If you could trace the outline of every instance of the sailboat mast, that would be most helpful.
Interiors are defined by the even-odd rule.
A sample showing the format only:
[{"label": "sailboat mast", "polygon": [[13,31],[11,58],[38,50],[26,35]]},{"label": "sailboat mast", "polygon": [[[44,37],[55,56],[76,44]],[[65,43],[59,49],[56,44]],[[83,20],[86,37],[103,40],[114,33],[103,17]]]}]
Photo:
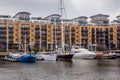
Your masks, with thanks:
[{"label": "sailboat mast", "polygon": [[66,14],[64,5],[64,1],[63,0],[59,0],[59,9],[58,7],[59,11],[59,12],[61,16],[61,26],[62,34],[61,32],[62,38],[62,43],[61,41],[63,52],[65,48],[63,47],[65,47],[64,44],[65,44],[64,37],[64,28],[63,21],[63,17],[64,15],[66,19]]},{"label": "sailboat mast", "polygon": [[25,45],[25,49],[24,54],[26,54],[26,34],[25,36],[25,42],[24,40]]},{"label": "sailboat mast", "polygon": [[66,13],[65,9],[64,2],[63,0],[59,0],[59,7],[58,5],[59,14],[60,14],[62,19],[65,18],[66,18]]},{"label": "sailboat mast", "polygon": [[57,28],[56,23],[56,17],[54,20],[54,24],[55,36],[54,34],[55,38],[55,51],[57,48],[57,37],[56,34],[57,36],[56,31],[56,26]]}]

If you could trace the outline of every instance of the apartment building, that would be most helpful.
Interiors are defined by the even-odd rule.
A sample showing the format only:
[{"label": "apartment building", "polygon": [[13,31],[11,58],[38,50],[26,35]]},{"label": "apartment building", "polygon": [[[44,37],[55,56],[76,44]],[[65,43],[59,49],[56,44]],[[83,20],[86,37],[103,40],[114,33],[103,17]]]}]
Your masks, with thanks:
[{"label": "apartment building", "polygon": [[[109,25],[109,22],[108,15],[96,15],[99,16],[103,16],[101,17],[100,18],[100,23],[98,19],[98,17],[94,19],[96,16],[92,16],[91,18],[91,22],[96,22],[95,25],[91,26],[87,25],[88,21],[87,22],[87,17],[84,16],[72,19],[61,19],[61,16],[58,14],[53,14],[44,18],[38,17],[30,17],[30,13],[28,12],[19,12],[13,17],[12,17],[8,15],[0,15],[0,47],[1,47],[0,51],[17,50],[22,50],[24,46],[25,42],[25,38],[26,39],[27,49],[33,48],[34,45],[37,44],[39,45],[39,49],[43,48],[44,47],[49,50],[52,50],[56,48],[56,44],[58,47],[62,47],[64,42],[65,49],[68,49],[68,46],[77,45],[90,49],[94,49],[90,47],[93,47],[101,45],[105,46],[107,49],[111,49],[115,48],[116,49],[120,49],[120,36],[119,38],[120,32],[120,26],[116,24],[117,25]],[[76,22],[80,22],[78,24],[74,23]]]}]

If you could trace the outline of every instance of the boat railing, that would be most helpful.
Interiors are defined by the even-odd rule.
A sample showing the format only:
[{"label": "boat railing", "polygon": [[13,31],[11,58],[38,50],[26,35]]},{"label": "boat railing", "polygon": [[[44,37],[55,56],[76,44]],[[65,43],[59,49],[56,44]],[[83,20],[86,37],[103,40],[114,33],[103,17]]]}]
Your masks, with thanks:
[{"label": "boat railing", "polygon": [[56,53],[54,51],[50,52],[51,51],[46,51],[42,52],[37,52],[37,54],[51,54]]}]

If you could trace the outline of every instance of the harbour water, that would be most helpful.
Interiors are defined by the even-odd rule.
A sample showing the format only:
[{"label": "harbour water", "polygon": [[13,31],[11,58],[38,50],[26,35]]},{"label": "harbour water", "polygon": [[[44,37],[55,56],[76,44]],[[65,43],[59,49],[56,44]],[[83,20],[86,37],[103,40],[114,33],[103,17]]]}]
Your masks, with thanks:
[{"label": "harbour water", "polygon": [[14,62],[0,61],[0,80],[120,80],[120,59],[107,60],[89,60],[75,59],[77,60],[67,61],[39,61],[35,63],[29,64],[18,63]]}]

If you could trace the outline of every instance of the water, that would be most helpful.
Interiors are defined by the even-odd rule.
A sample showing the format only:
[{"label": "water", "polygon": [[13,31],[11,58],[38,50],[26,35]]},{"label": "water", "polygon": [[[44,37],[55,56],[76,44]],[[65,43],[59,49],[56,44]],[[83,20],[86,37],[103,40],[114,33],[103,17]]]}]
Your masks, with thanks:
[{"label": "water", "polygon": [[34,64],[28,64],[18,63],[8,62],[0,61],[0,80],[120,80],[120,59],[110,60],[87,60],[77,59],[79,60],[74,60],[66,62],[64,61],[39,61]]}]

